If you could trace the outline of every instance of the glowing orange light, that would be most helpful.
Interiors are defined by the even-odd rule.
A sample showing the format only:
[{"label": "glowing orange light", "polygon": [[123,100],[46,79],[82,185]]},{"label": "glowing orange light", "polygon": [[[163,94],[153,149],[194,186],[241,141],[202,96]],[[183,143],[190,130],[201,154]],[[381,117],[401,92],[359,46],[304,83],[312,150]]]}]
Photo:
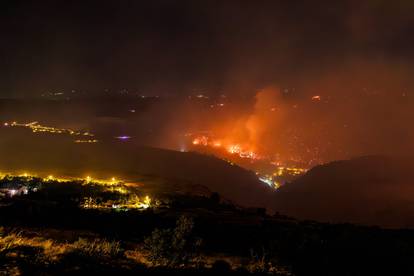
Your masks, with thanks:
[{"label": "glowing orange light", "polygon": [[233,154],[237,155],[241,158],[258,159],[262,159],[262,156],[261,156],[257,153],[251,150],[246,146],[243,146],[239,144],[225,143],[222,142],[222,140],[218,140],[212,139],[206,136],[198,136],[192,140],[192,144],[196,146],[204,146],[208,147],[221,148],[223,147],[229,154]]},{"label": "glowing orange light", "polygon": [[213,146],[216,147],[221,147],[222,143],[221,145],[221,142],[217,141],[213,143]]}]

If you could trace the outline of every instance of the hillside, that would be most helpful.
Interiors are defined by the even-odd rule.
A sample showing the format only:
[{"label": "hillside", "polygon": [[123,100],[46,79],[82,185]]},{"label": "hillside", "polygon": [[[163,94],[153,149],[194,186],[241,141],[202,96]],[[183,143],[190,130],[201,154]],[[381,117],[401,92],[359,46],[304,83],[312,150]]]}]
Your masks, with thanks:
[{"label": "hillside", "polygon": [[294,182],[281,188],[275,195],[275,208],[281,213],[303,219],[310,219],[329,222],[348,222],[371,225],[379,225],[387,227],[414,227],[414,158],[400,158],[376,156],[368,156],[349,160],[337,161],[316,167]]},{"label": "hillside", "polygon": [[101,141],[95,144],[75,144],[67,137],[46,134],[36,135],[26,130],[14,130],[12,131],[2,131],[0,139],[0,170],[5,171],[20,171],[24,170],[36,173],[84,177],[88,175],[94,177],[107,179],[114,177],[128,181],[141,181],[143,176],[161,179],[156,185],[158,189],[168,192],[173,185],[194,187],[196,185],[207,187],[211,192],[217,192],[224,198],[241,205],[255,207],[265,207],[270,200],[273,191],[257,179],[255,174],[222,160],[213,157],[190,152],[180,152],[148,147],[140,147],[128,142],[108,141]]}]

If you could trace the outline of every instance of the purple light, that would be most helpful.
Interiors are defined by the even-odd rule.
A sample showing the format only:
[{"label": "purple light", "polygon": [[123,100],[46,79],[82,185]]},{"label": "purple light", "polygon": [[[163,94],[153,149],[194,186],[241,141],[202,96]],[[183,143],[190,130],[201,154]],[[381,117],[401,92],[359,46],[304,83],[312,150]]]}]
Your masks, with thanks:
[{"label": "purple light", "polygon": [[122,136],[117,136],[116,138],[120,140],[127,140],[131,138],[132,137],[124,135]]}]

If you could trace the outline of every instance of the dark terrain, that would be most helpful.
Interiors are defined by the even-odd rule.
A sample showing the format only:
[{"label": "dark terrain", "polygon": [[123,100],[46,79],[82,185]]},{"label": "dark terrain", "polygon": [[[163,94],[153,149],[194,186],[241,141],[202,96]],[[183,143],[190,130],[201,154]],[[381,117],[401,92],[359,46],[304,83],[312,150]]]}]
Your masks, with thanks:
[{"label": "dark terrain", "polygon": [[337,161],[315,167],[299,179],[277,190],[274,208],[280,212],[297,218],[339,223],[348,222],[367,225],[380,225],[385,227],[402,228],[414,228],[414,159],[410,157],[399,157],[369,156],[349,160]]},{"label": "dark terrain", "polygon": [[[225,273],[237,275],[257,274],[290,275],[412,275],[414,268],[411,263],[414,256],[414,232],[410,230],[387,230],[376,227],[366,227],[347,224],[328,224],[296,220],[280,215],[266,215],[263,209],[245,209],[223,202],[217,194],[206,196],[179,195],[171,196],[163,203],[145,210],[81,209],[79,203],[86,196],[93,196],[100,200],[115,196],[101,191],[98,186],[90,186],[77,182],[62,183],[44,182],[40,179],[31,179],[30,185],[38,187],[38,191],[10,199],[5,198],[0,209],[1,237],[1,271],[12,275],[14,270],[25,275],[59,275],[116,273],[128,275],[133,274],[178,273],[182,275]],[[182,236],[183,246],[171,244],[164,248],[164,242],[168,241],[170,233]],[[1,182],[21,183],[28,180],[20,178],[10,178]]]}]

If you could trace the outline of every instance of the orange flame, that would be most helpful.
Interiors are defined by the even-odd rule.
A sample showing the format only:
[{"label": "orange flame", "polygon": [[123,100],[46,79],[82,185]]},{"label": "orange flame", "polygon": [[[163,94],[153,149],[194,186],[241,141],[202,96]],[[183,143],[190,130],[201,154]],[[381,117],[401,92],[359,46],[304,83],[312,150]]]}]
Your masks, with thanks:
[{"label": "orange flame", "polygon": [[228,143],[224,143],[220,140],[218,140],[212,139],[206,136],[198,136],[192,140],[192,144],[196,146],[207,146],[217,148],[221,148],[225,149],[228,153],[237,155],[242,158],[257,159],[263,159],[260,155],[255,152],[251,150],[249,150],[239,144]]}]

